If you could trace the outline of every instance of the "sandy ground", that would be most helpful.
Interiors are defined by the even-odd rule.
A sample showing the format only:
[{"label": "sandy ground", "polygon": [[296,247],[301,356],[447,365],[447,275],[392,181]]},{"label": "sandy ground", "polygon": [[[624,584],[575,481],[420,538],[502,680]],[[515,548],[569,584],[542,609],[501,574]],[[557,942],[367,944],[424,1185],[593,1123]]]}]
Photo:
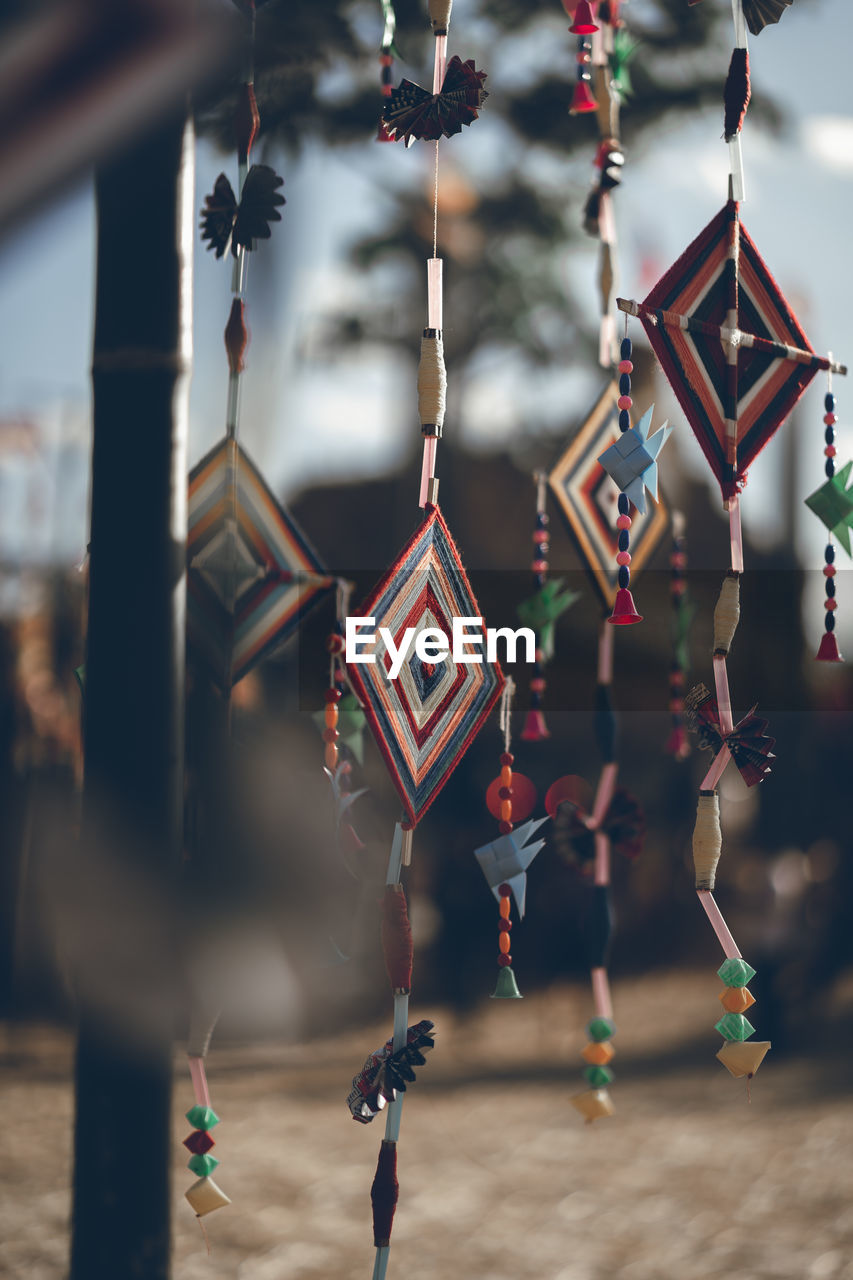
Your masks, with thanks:
[{"label": "sandy ground", "polygon": [[[438,1028],[436,1049],[406,1098],[399,1154],[400,1197],[388,1276],[416,1280],[466,1276],[489,1280],[683,1280],[722,1276],[729,1280],[853,1280],[853,1074],[849,1054],[802,1045],[797,1057],[767,1058],[750,1091],[715,1062],[716,981],[713,974],[659,977],[617,986],[616,1116],[587,1128],[567,1100],[580,1087],[578,1069],[589,996],[580,988],[560,987],[522,1002],[488,1002],[471,1019],[413,1006],[411,1019],[432,1015]],[[234,1204],[208,1218],[210,1257],[182,1193],[191,1180],[182,1145],[192,1090],[180,1060],[176,1060],[174,1179],[176,1280],[368,1280],[373,1270],[369,1194],[383,1121],[364,1127],[351,1121],[344,1101],[352,1076],[387,1032],[379,1026],[306,1045],[214,1046],[208,1065],[213,1101],[222,1121],[217,1132],[218,1181]],[[2,1032],[0,1275],[31,1280],[59,1280],[65,1273],[72,1104],[69,1037],[45,1028],[5,1027]],[[849,998],[826,1016],[850,1024]]]}]

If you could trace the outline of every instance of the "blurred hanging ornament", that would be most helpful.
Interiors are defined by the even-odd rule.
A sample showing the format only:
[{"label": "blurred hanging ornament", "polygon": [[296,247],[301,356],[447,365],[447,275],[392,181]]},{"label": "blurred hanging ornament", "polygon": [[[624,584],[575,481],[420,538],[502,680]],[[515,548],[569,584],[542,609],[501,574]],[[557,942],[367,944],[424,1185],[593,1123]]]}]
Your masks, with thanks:
[{"label": "blurred hanging ornament", "polygon": [[285,203],[285,198],[276,190],[283,185],[283,180],[267,165],[252,165],[246,176],[238,202],[230,183],[224,174],[220,174],[215,183],[213,193],[205,197],[205,203],[201,215],[202,240],[207,241],[207,249],[213,249],[217,258],[221,258],[230,244],[232,255],[236,258],[240,247],[250,251],[254,248],[253,241],[271,237],[270,222],[282,220],[278,208]]},{"label": "blurred hanging ornament", "polygon": [[717,702],[705,685],[700,683],[691,690],[684,702],[685,715],[691,727],[698,735],[701,748],[717,754],[725,744],[747,785],[751,787],[764,780],[772,768],[774,739],[767,734],[768,721],[756,715],[754,706],[727,734],[722,731]]},{"label": "blurred hanging ornament", "polygon": [[440,91],[431,93],[405,78],[392,92],[383,109],[383,119],[389,132],[396,141],[403,140],[408,144],[415,139],[434,140],[460,133],[463,125],[468,126],[475,120],[488,94],[483,86],[487,74],[476,69],[473,60],[463,61],[456,55],[448,62]]}]

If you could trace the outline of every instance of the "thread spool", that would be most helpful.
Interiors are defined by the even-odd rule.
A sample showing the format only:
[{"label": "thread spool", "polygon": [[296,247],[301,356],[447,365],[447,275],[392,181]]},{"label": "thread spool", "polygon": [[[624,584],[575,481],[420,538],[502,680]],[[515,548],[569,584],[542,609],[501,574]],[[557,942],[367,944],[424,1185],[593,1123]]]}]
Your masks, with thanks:
[{"label": "thread spool", "polygon": [[740,585],[738,572],[729,571],[725,577],[714,613],[714,654],[728,654],[740,617]]},{"label": "thread spool", "polygon": [[693,855],[695,875],[695,886],[697,890],[713,891],[715,884],[715,875],[722,848],[722,838],[720,824],[719,795],[716,791],[699,793],[696,822],[693,835]]},{"label": "thread spool", "polygon": [[435,35],[442,35],[447,33],[449,25],[453,0],[428,0],[428,11],[431,26]]},{"label": "thread spool", "polygon": [[422,431],[427,435],[441,437],[444,420],[447,382],[442,339],[439,335],[425,336],[421,340],[421,352],[418,373],[418,410]]}]

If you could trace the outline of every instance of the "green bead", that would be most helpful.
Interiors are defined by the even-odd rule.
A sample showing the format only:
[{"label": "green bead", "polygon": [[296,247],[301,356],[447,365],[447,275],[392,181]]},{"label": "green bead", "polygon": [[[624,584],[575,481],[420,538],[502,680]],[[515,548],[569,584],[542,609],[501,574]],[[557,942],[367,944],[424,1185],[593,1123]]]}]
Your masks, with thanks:
[{"label": "green bead", "polygon": [[605,1086],[613,1080],[614,1074],[612,1070],[606,1066],[592,1065],[585,1068],[583,1074],[585,1078],[592,1088],[600,1088]]},{"label": "green bead", "polygon": [[615,1032],[615,1027],[611,1020],[602,1017],[598,1017],[591,1020],[588,1024],[586,1029],[590,1039],[596,1042],[601,1042],[610,1038]]},{"label": "green bead", "polygon": [[186,1118],[193,1128],[203,1130],[209,1130],[219,1123],[219,1118],[214,1111],[210,1107],[199,1105],[194,1105],[186,1114]]},{"label": "green bead", "polygon": [[717,971],[718,975],[727,986],[738,987],[746,986],[756,973],[754,968],[741,958],[732,958],[726,960]]},{"label": "green bead", "polygon": [[755,1029],[747,1019],[742,1014],[728,1013],[715,1024],[715,1029],[726,1039],[732,1041],[744,1041],[754,1034]]},{"label": "green bead", "polygon": [[193,1155],[188,1162],[188,1168],[199,1177],[208,1177],[218,1165],[220,1163],[218,1159],[210,1155],[206,1154],[204,1155]]}]

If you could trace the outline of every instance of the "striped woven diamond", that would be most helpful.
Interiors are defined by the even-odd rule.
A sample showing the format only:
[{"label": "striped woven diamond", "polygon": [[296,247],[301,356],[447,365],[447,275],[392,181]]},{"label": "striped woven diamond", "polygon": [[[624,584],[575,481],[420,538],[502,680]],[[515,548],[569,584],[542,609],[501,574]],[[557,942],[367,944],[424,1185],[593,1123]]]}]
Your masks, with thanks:
[{"label": "striped woven diamond", "polygon": [[809,341],[739,218],[738,205],[730,201],[711,221],[649,293],[642,306],[652,312],[669,312],[691,322],[692,327],[664,322],[641,312],[641,323],[727,500],[740,488],[749,465],[785,419],[817,370],[816,364],[800,363],[740,342],[734,360],[729,360],[718,330],[724,326],[738,329],[741,333],[812,353]]},{"label": "striped woven diamond", "polygon": [[417,822],[441,789],[483,724],[505,683],[499,665],[485,661],[485,637],[479,628],[467,628],[482,635],[480,646],[466,646],[466,653],[481,655],[482,663],[455,663],[451,654],[436,663],[424,663],[415,656],[413,639],[410,655],[396,679],[389,679],[390,658],[377,629],[388,628],[397,647],[407,627],[416,632],[435,627],[451,637],[454,618],[482,617],[448,528],[437,508],[428,509],[426,517],[400,555],[360,609],[359,616],[376,618],[375,664],[348,664],[348,671],[411,823]]},{"label": "striped woven diamond", "polygon": [[[605,608],[612,609],[618,587],[618,567],[615,560],[618,550],[618,533],[616,525],[619,489],[598,461],[599,455],[622,438],[618,425],[617,386],[611,382],[605,388],[594,407],[549,475],[549,483],[591,579]],[[642,569],[658,545],[668,526],[668,515],[662,496],[657,503],[647,502],[645,512],[633,511],[631,531],[632,579]]]},{"label": "striped woven diamond", "polygon": [[236,442],[225,438],[193,470],[189,476],[187,614],[188,640],[195,654],[205,662],[217,683],[226,692],[266,655],[290,635],[310,606],[335,584],[292,517],[279,505],[254,464]]}]

